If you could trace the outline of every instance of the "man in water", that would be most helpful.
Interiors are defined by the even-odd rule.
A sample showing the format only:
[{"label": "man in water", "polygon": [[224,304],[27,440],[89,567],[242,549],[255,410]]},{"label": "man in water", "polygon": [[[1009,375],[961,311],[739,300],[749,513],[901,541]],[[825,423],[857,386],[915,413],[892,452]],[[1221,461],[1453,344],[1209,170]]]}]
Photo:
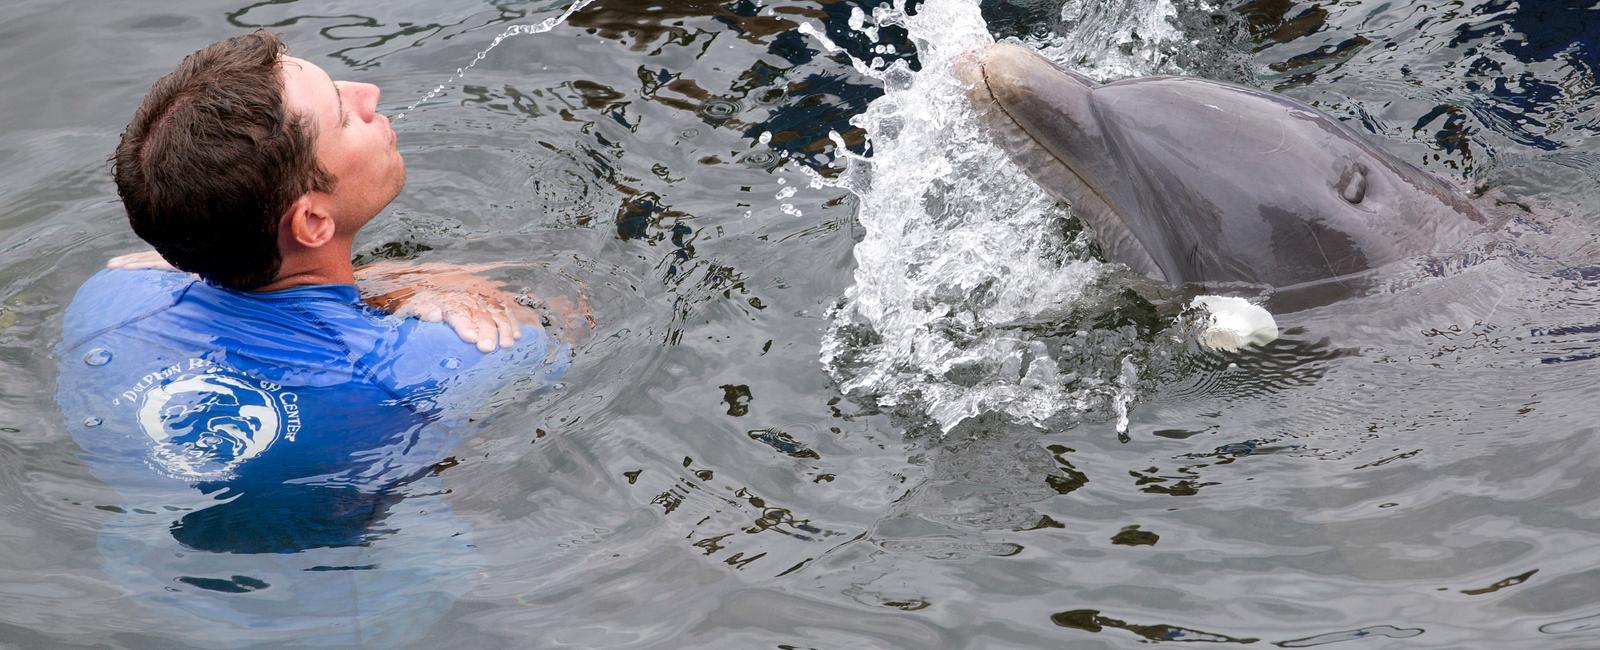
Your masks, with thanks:
[{"label": "man in water", "polygon": [[[389,625],[421,625],[467,583],[472,554],[439,494],[433,469],[463,437],[465,415],[512,385],[525,392],[553,382],[568,368],[570,348],[538,327],[539,317],[489,281],[449,265],[352,267],[353,236],[400,192],[406,170],[388,119],[376,111],[380,90],[370,84],[336,81],[314,63],[290,56],[275,34],[258,32],[216,43],[189,56],[147,93],[114,154],[114,178],[133,230],[156,251],[122,257],[85,283],[67,309],[61,346],[58,400],[93,472],[123,496],[125,509],[101,531],[100,548],[109,572],[146,603],[168,603],[185,616],[324,641],[373,643],[368,618],[388,616]],[[401,523],[416,529],[418,511],[428,511],[427,533],[398,534]],[[406,492],[427,503],[389,516]]]}]

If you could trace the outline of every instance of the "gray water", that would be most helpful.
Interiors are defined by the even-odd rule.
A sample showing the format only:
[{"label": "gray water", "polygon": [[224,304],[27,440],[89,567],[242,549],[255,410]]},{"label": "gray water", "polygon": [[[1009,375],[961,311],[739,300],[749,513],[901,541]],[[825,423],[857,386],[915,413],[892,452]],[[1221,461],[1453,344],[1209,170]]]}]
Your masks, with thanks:
[{"label": "gray water", "polygon": [[[408,540],[471,538],[474,575],[438,589],[460,595],[443,611],[376,611],[373,626],[414,622],[419,647],[1129,647],[1154,641],[1387,648],[1600,648],[1600,442],[1595,441],[1600,277],[1584,251],[1597,224],[1596,70],[1600,63],[1600,12],[1559,2],[1190,2],[1183,0],[929,2],[914,16],[869,2],[594,2],[548,33],[514,36],[396,125],[410,174],[406,192],[358,241],[360,260],[535,261],[500,277],[533,293],[587,292],[600,325],[560,389],[496,405],[441,471],[446,512],[409,511],[389,522]],[[422,98],[509,28],[557,16],[568,3],[464,1],[81,4],[21,0],[0,11],[0,365],[0,644],[28,647],[226,647],[315,643],[289,620],[258,630],[173,613],[186,596],[166,575],[130,581],[95,542],[123,500],[83,466],[52,398],[62,307],[108,256],[135,250],[104,162],[144,89],[190,51],[226,35],[266,26],[336,77],[378,83],[391,114]],[[1352,121],[1388,150],[1463,187],[1494,191],[1533,208],[1528,219],[1455,255],[1415,261],[1360,298],[1277,316],[1286,336],[1267,348],[1227,356],[1193,346],[1185,321],[1123,292],[1127,277],[1090,257],[1067,208],[1049,202],[997,157],[939,72],[965,40],[1016,37],[1099,77],[1181,72],[1268,87]],[[291,584],[240,596],[295,594]]]}]

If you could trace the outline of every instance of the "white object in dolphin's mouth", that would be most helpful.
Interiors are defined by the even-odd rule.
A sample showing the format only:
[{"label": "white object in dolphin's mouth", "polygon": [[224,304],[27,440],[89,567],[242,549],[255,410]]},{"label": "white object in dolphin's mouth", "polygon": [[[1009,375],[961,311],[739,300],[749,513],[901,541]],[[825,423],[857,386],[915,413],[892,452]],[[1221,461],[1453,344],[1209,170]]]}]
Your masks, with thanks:
[{"label": "white object in dolphin's mouth", "polygon": [[1250,345],[1263,345],[1277,339],[1279,332],[1276,322],[1267,310],[1242,298],[1225,296],[1201,295],[1191,301],[1190,308],[1203,308],[1207,313],[1206,324],[1198,339],[1201,344],[1214,350],[1235,351]]}]

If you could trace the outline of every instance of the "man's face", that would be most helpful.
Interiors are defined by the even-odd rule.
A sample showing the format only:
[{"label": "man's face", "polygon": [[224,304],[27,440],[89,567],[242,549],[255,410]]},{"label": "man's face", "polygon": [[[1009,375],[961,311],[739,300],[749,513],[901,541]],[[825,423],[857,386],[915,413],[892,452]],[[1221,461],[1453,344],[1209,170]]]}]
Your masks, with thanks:
[{"label": "man's face", "polygon": [[396,146],[396,137],[387,117],[376,112],[380,90],[371,84],[332,80],[324,70],[309,61],[286,55],[280,65],[286,110],[306,120],[314,128],[315,155],[320,166],[336,178],[333,193],[320,197],[329,201],[330,210],[340,230],[348,237],[380,211],[398,194],[405,181],[404,162]]}]

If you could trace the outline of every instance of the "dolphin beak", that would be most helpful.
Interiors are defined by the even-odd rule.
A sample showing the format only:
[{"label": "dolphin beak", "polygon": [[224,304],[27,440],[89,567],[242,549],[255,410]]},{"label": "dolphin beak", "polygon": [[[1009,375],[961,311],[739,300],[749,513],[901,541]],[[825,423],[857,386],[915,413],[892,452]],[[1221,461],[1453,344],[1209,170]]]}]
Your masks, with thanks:
[{"label": "dolphin beak", "polygon": [[957,62],[956,75],[968,87],[970,97],[977,106],[997,109],[1014,124],[1071,166],[1072,160],[1082,156],[1069,156],[1069,149],[1099,144],[1100,135],[1090,96],[1098,84],[1082,74],[1061,68],[1026,47],[1009,43],[1000,43],[967,52]]},{"label": "dolphin beak", "polygon": [[1113,150],[1097,114],[1093,93],[1100,86],[1087,76],[1061,68],[1023,45],[1001,43],[964,53],[956,62],[954,74],[962,81],[981,122],[985,123],[995,141],[1029,176],[1054,197],[1072,205],[1075,212],[1091,225],[1106,252],[1135,270],[1160,279],[1165,276],[1112,205],[1126,174],[1118,169]]},{"label": "dolphin beak", "polygon": [[968,50],[958,57],[955,66],[955,74],[959,81],[973,92],[973,100],[979,99],[978,92],[982,87],[983,81],[983,66],[987,62],[989,50],[994,46],[976,48]]}]

